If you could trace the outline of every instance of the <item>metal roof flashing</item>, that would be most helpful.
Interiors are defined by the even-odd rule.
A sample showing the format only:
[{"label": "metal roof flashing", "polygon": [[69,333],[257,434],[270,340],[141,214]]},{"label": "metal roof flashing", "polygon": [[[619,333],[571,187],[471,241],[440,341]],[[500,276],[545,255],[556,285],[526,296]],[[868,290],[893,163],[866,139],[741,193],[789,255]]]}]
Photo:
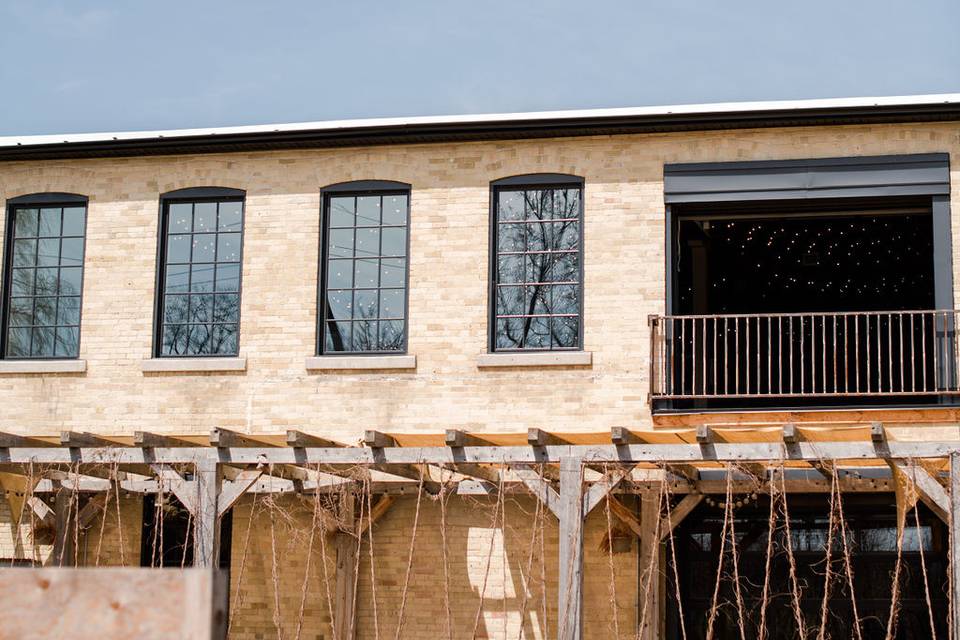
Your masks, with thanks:
[{"label": "metal roof flashing", "polygon": [[264,150],[491,140],[768,127],[960,120],[960,93],[933,95],[727,103],[518,113],[339,120],[283,124],[170,130],[0,137],[0,161],[233,152]]}]

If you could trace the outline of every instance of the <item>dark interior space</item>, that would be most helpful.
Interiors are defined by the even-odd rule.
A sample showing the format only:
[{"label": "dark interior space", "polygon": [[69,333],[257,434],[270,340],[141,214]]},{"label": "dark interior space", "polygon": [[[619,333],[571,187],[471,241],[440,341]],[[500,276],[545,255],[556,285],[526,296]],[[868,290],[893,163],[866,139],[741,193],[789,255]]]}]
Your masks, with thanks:
[{"label": "dark interior space", "polygon": [[664,361],[672,397],[658,409],[687,410],[864,405],[921,405],[944,402],[942,391],[958,386],[952,311],[936,312],[936,273],[934,263],[934,236],[930,200],[899,199],[848,203],[807,201],[801,204],[729,205],[675,209],[671,243],[673,268],[671,308],[674,316],[662,329],[668,339]]},{"label": "dark interior space", "polygon": [[[156,494],[145,494],[143,502],[143,524],[141,542],[140,564],[144,567],[193,567],[193,519],[177,498],[171,494],[165,493],[160,496]],[[221,519],[220,534],[220,550],[219,565],[221,569],[230,570],[230,552],[232,536],[232,511],[228,511]]]},{"label": "dark interior space", "polygon": [[[781,514],[775,528],[766,615],[768,640],[792,640],[799,637],[793,607],[793,598],[786,545],[790,539],[800,587],[800,607],[809,638],[818,635],[821,622],[830,505],[828,494],[793,494],[789,496],[790,536],[786,532]],[[897,555],[896,505],[892,494],[845,494],[843,503],[857,608],[863,638],[885,638],[890,609],[892,579]],[[946,637],[948,613],[948,528],[923,506],[919,506],[919,532],[913,511],[908,514],[903,536],[899,605],[900,611],[893,638],[907,640]],[[703,503],[674,531],[680,592],[687,638],[705,638],[715,588],[724,510]],[[734,510],[741,590],[747,639],[758,638],[768,544],[769,500],[762,495],[755,503]],[[853,610],[843,556],[842,540],[835,525],[831,556],[831,581],[826,638],[855,638]],[[714,633],[715,640],[741,640],[728,537]],[[682,639],[673,567],[667,566],[667,637]],[[921,550],[929,589],[936,635],[931,634]]]}]

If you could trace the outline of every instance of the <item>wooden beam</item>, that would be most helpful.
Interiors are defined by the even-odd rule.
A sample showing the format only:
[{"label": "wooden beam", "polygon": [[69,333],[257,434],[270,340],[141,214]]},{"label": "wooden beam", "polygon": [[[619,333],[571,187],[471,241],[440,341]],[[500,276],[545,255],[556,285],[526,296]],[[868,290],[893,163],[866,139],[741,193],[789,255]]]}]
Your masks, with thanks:
[{"label": "wooden beam", "polygon": [[37,520],[38,520],[44,525],[52,528],[56,526],[56,516],[54,510],[39,497],[35,495],[28,498],[25,502],[33,511]]},{"label": "wooden beam", "polygon": [[595,482],[584,492],[583,505],[583,517],[585,517],[595,508],[597,504],[626,478],[630,475],[634,466],[632,464],[627,467],[611,471],[608,476],[602,480]]},{"label": "wooden beam", "polygon": [[78,525],[80,529],[87,529],[91,524],[94,518],[98,516],[100,513],[105,512],[108,493],[104,492],[95,495],[91,497],[80,511],[78,517]]},{"label": "wooden beam", "polygon": [[92,447],[96,448],[109,447],[117,447],[118,443],[101,437],[97,435],[84,432],[66,431],[60,431],[60,441],[61,445],[69,448]]},{"label": "wooden beam", "polygon": [[488,483],[495,489],[500,485],[500,474],[498,468],[484,466],[472,463],[459,463],[457,464],[447,464],[441,465],[442,469],[450,471]]},{"label": "wooden beam", "polygon": [[397,446],[396,440],[391,436],[378,430],[367,430],[364,432],[363,443],[366,447],[377,449]]},{"label": "wooden beam", "polygon": [[346,446],[341,443],[307,433],[297,430],[287,430],[286,435],[286,441],[288,446],[297,448],[314,447],[326,447],[333,448]]},{"label": "wooden beam", "polygon": [[221,472],[219,468],[219,463],[211,460],[204,460],[197,464],[195,473],[197,492],[196,512],[194,519],[194,567],[217,568],[219,561],[219,520],[218,499],[221,487]]},{"label": "wooden beam", "polygon": [[219,448],[231,448],[266,447],[271,446],[253,439],[243,434],[230,430],[222,428],[215,428],[210,431],[209,440],[211,446]]},{"label": "wooden beam", "polygon": [[950,522],[949,535],[949,551],[950,591],[951,609],[953,613],[953,620],[951,626],[951,640],[960,640],[960,453],[951,453],[949,458],[950,470],[950,487],[949,518]]},{"label": "wooden beam", "polygon": [[949,524],[950,502],[950,497],[948,493],[927,470],[917,464],[907,465],[904,461],[894,460],[888,462],[892,469],[899,471],[904,477],[914,485],[919,497],[927,507],[943,521]]},{"label": "wooden beam", "polygon": [[529,428],[527,435],[527,441],[530,446],[541,447],[563,445],[567,444],[567,441],[556,435],[537,428]]},{"label": "wooden beam", "polygon": [[200,446],[188,440],[167,435],[144,431],[134,431],[133,444],[139,447],[149,448],[172,447],[181,447]]},{"label": "wooden beam", "polygon": [[56,446],[53,444],[39,439],[26,436],[4,433],[0,432],[0,448],[7,447],[15,447],[19,448],[32,447],[45,447]]},{"label": "wooden beam", "polygon": [[[333,620],[333,640],[353,640],[355,636],[355,608],[358,582],[356,570],[357,542],[353,534],[340,532],[335,535],[336,563],[336,575]],[[355,528],[354,497],[352,493],[342,495],[339,519],[343,526],[351,531]]]},{"label": "wooden beam", "polygon": [[560,461],[559,527],[558,640],[582,640],[582,626],[583,586],[582,582],[583,562],[583,528],[582,459],[574,456],[564,456]]},{"label": "wooden beam", "polygon": [[536,497],[557,517],[560,518],[560,510],[561,506],[559,494],[553,488],[549,481],[544,478],[535,470],[529,466],[519,465],[515,465],[510,468],[511,472],[519,478],[530,491]]},{"label": "wooden beam", "polygon": [[222,518],[225,514],[262,475],[262,471],[255,469],[242,470],[237,477],[230,483],[224,483],[221,488],[217,506],[218,514],[218,518]]},{"label": "wooden beam", "polygon": [[362,536],[368,531],[371,526],[376,524],[379,519],[386,513],[396,500],[394,496],[383,495],[370,509],[368,517],[362,519],[357,526],[357,535]]},{"label": "wooden beam", "polygon": [[704,498],[704,494],[687,494],[676,506],[671,509],[669,519],[666,517],[661,518],[660,531],[660,542],[666,540],[670,534],[700,503]]},{"label": "wooden beam", "polygon": [[75,530],[76,520],[73,514],[73,504],[74,492],[62,485],[56,495],[54,508],[55,526],[55,533],[52,560],[54,566],[70,567],[76,565],[75,544]]},{"label": "wooden beam", "polygon": [[490,446],[490,441],[476,435],[468,433],[464,431],[455,429],[447,429],[445,432],[445,442],[446,446],[451,447],[480,446]]},{"label": "wooden beam", "polygon": [[151,465],[151,467],[157,475],[164,487],[175,496],[185,509],[195,517],[197,514],[197,488],[194,481],[187,481],[177,472],[174,469],[160,465]]},{"label": "wooden beam", "polygon": [[638,638],[642,640],[656,640],[660,638],[662,594],[661,575],[665,573],[660,570],[661,554],[662,547],[655,530],[660,517],[660,496],[658,491],[649,491],[641,495],[640,514],[642,533],[639,546],[640,603],[645,609],[642,628],[638,630]]},{"label": "wooden beam", "polygon": [[639,538],[643,535],[641,523],[633,511],[612,494],[607,494],[606,499],[609,505],[611,514],[619,520],[625,525]]}]

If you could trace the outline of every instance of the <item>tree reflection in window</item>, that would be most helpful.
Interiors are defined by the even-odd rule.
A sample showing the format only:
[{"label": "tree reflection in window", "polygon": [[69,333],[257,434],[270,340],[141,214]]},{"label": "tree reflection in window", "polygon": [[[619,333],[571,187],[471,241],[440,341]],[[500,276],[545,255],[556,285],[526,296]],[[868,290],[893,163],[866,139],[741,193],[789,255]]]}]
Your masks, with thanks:
[{"label": "tree reflection in window", "polygon": [[19,206],[12,208],[12,251],[6,324],[5,356],[11,358],[73,358],[78,357],[86,206],[76,205]]},{"label": "tree reflection in window", "polygon": [[243,202],[236,199],[188,202],[172,201],[165,204],[164,234],[160,356],[237,355],[238,339],[241,267],[241,240],[243,224]]},{"label": "tree reflection in window", "polygon": [[322,295],[323,336],[322,349],[324,353],[401,352],[406,349],[407,228],[408,220],[408,192],[385,192],[357,194],[337,193],[328,195],[325,202],[326,224],[324,259],[325,268]]},{"label": "tree reflection in window", "polygon": [[580,267],[582,202],[580,186],[559,186],[542,188],[502,187],[495,190],[495,249],[496,257],[494,287],[495,320],[493,350],[547,350],[576,349],[581,347],[580,327],[581,271]]}]

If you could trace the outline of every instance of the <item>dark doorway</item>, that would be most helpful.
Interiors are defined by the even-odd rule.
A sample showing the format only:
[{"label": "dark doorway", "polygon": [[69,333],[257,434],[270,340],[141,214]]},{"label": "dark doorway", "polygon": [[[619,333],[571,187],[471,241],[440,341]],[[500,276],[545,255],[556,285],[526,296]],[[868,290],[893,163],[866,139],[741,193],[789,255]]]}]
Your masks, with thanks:
[{"label": "dark doorway", "polygon": [[[193,566],[193,521],[189,513],[173,494],[163,494],[161,503],[156,494],[145,494],[143,502],[143,525],[141,539],[141,553],[140,562],[142,567],[170,567]],[[221,569],[229,570],[232,533],[232,511],[227,511],[220,523],[220,548],[219,565]]]},{"label": "dark doorway", "polygon": [[[890,609],[892,576],[896,560],[896,507],[892,494],[846,495],[843,502],[854,577],[854,589],[863,638],[884,638]],[[948,527],[921,505],[919,533],[912,511],[908,516],[903,542],[900,597],[895,639],[914,640],[932,637],[920,550],[923,554],[937,636],[946,638],[948,603]],[[714,593],[724,512],[719,508],[701,504],[675,532],[680,594],[688,638],[704,638]],[[790,536],[801,592],[801,608],[809,637],[820,629],[828,526],[829,496],[799,493],[789,497]],[[756,503],[735,510],[735,526],[738,543],[740,581],[747,625],[746,638],[758,638],[768,539],[769,502],[762,497]],[[792,640],[799,637],[792,607],[792,593],[786,549],[787,537],[781,516],[775,533],[767,616],[768,640]],[[826,637],[854,638],[852,609],[839,536],[835,533],[832,557],[832,581]],[[741,640],[728,544],[714,630],[716,640]],[[667,566],[667,638],[682,639],[672,567]]]}]

